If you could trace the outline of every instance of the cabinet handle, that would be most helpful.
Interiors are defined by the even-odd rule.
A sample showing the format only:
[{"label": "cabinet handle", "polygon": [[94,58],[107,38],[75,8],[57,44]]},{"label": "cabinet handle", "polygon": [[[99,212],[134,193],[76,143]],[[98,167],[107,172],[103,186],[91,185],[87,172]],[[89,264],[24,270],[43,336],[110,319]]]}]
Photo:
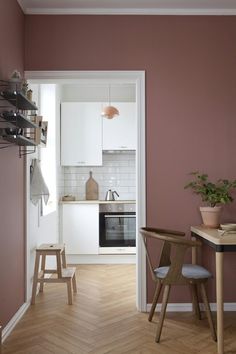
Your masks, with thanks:
[{"label": "cabinet handle", "polygon": [[127,148],[127,146],[120,146],[120,148]]},{"label": "cabinet handle", "polygon": [[77,161],[78,164],[85,164],[87,162],[83,161]]}]

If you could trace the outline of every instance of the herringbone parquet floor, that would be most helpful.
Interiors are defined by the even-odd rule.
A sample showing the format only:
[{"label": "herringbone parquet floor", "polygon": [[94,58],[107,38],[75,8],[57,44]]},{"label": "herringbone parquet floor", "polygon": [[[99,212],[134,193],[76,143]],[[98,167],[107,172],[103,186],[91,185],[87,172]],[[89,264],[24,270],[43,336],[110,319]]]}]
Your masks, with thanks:
[{"label": "herringbone parquet floor", "polygon": [[[196,354],[211,354],[216,353],[216,344],[212,341],[206,319],[199,321],[195,319],[188,313],[167,313],[160,345],[154,342],[157,318],[157,314],[153,323],[149,323],[145,313],[137,313],[135,305],[135,265],[79,265],[77,272],[78,295],[76,295],[72,306],[67,305],[66,284],[46,284],[44,293],[37,296],[36,305],[31,306],[12,334],[8,337],[3,346],[3,354],[88,354]],[[236,353],[236,314],[226,312],[225,328],[225,353],[229,354]]]}]

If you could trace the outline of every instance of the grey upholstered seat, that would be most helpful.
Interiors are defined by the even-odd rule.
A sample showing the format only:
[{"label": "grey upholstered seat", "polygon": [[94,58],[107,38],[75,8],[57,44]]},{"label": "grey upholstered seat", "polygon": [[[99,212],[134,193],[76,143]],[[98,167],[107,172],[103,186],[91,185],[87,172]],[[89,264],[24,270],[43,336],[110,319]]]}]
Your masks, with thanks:
[{"label": "grey upholstered seat", "polygon": [[[188,264],[183,264],[182,271],[182,275],[187,278],[190,279],[206,279],[212,277],[212,275],[208,270],[203,267],[198,265]],[[154,271],[157,277],[161,279],[164,279],[166,276],[168,272],[170,267],[168,266],[165,266],[157,268]]]}]

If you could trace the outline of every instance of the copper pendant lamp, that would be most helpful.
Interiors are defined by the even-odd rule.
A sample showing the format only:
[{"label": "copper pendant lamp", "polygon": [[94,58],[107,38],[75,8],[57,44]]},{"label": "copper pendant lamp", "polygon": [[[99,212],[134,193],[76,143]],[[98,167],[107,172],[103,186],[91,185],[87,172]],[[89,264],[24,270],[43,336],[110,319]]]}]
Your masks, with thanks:
[{"label": "copper pendant lamp", "polygon": [[111,105],[110,100],[110,86],[109,84],[108,90],[109,102],[108,106],[106,106],[102,109],[101,116],[108,119],[112,119],[117,116],[119,115],[119,110],[115,107]]}]

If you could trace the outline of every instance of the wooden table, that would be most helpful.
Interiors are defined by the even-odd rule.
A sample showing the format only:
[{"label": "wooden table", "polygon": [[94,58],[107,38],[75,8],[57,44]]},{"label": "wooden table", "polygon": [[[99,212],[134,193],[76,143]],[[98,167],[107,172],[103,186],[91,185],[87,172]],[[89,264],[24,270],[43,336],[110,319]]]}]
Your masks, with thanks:
[{"label": "wooden table", "polygon": [[[217,340],[218,354],[224,354],[224,335],[223,331],[224,327],[223,320],[224,309],[223,294],[223,260],[224,252],[236,252],[236,233],[227,233],[220,237],[220,232],[216,229],[212,229],[201,226],[191,226],[191,233],[192,237],[200,239],[211,247],[215,250],[216,260],[216,291],[217,313]],[[193,262],[196,263],[197,256],[196,247],[193,251]]]}]

